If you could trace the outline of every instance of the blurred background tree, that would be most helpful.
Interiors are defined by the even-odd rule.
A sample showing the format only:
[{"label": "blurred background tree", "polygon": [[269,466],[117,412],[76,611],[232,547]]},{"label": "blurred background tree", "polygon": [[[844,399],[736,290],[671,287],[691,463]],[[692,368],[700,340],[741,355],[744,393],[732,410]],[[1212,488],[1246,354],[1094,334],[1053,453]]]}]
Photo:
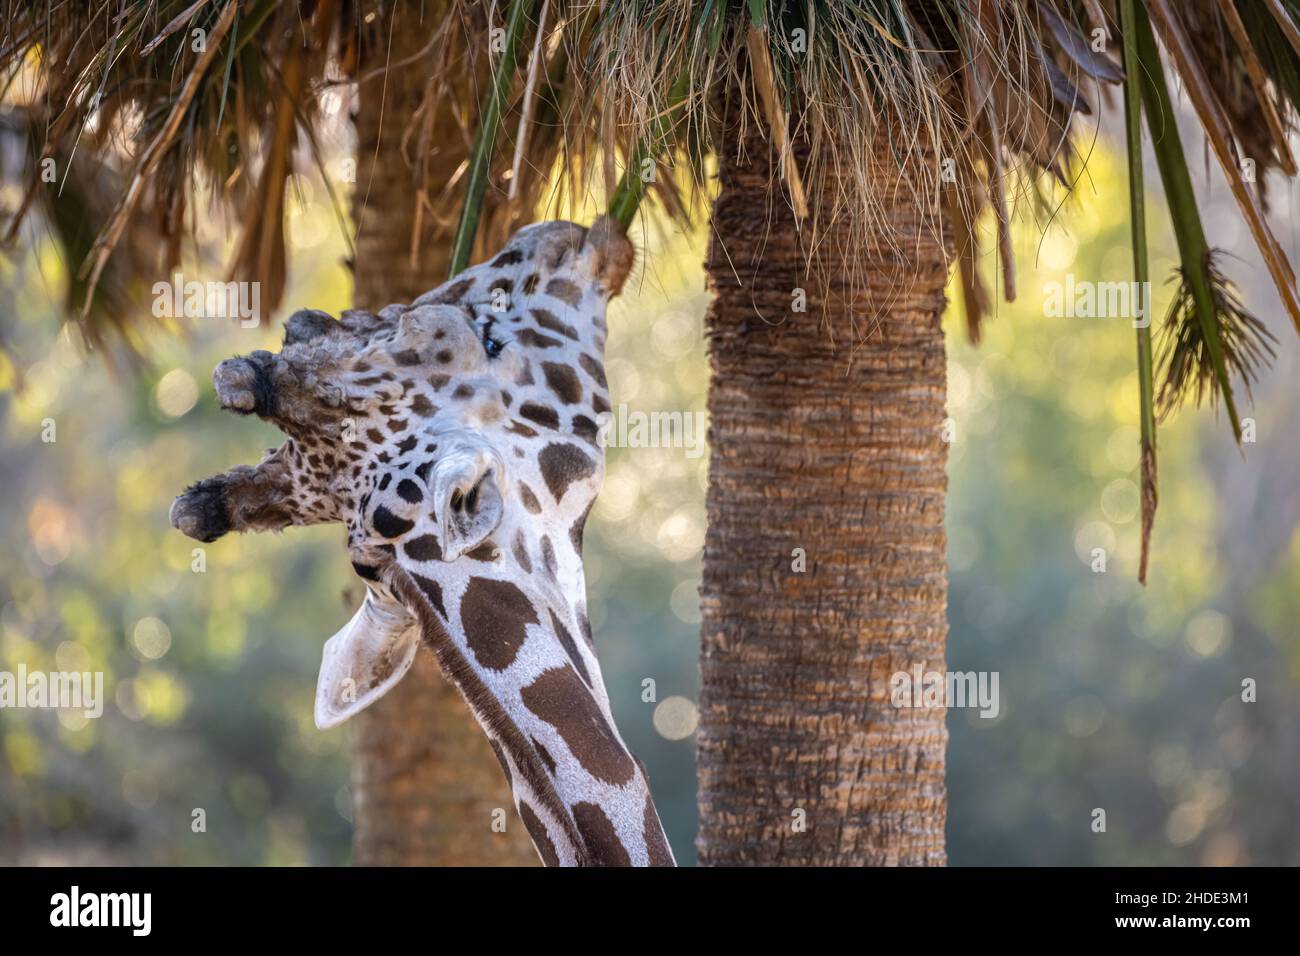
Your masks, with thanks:
[{"label": "blurred background tree", "polygon": [[[819,695],[776,693],[799,667],[780,657],[794,630],[809,689],[842,682],[835,699],[868,701],[868,674],[943,655],[942,461],[937,400],[942,394],[943,203],[955,237],[970,335],[977,338],[990,303],[976,272],[984,216],[992,216],[1005,289],[1016,286],[1010,210],[1013,189],[1056,203],[1033,185],[1040,169],[1068,184],[1065,145],[1086,77],[1115,84],[1122,78],[1105,43],[1122,14],[1145,70],[1123,89],[1131,118],[1143,101],[1170,207],[1183,283],[1167,323],[1164,413],[1185,393],[1219,400],[1240,433],[1229,372],[1247,379],[1269,345],[1216,268],[1191,194],[1154,43],[1160,33],[1287,307],[1295,315],[1294,280],[1243,172],[1295,171],[1286,137],[1297,97],[1296,34],[1290,2],[1173,11],[1164,0],[1110,4],[934,2],[852,9],[840,4],[510,4],[507,10],[468,4],[200,3],[139,4],[12,16],[3,46],[25,123],[5,128],[35,130],[27,187],[12,194],[12,233],[38,199],[67,251],[66,285],[89,342],[142,344],[140,327],[124,324],[132,277],[168,275],[218,197],[243,229],[231,252],[235,275],[260,281],[267,311],[279,304],[292,271],[284,236],[293,208],[339,211],[334,180],[353,186],[357,302],[410,297],[445,260],[452,200],[465,185],[488,182],[479,251],[536,211],[543,187],[569,183],[568,208],[590,218],[589,183],[614,196],[614,168],[656,155],[665,118],[675,116],[680,174],[654,183],[669,212],[687,212],[676,185],[706,178],[708,148],[720,149],[722,185],[708,266],[719,297],[709,322],[715,364],[713,546],[706,548],[704,809],[719,828],[702,842],[715,861],[753,859],[754,837],[771,829],[773,809],[798,801],[821,823],[805,843],[816,861],[942,860],[943,711],[900,712],[879,705],[853,724],[821,725]],[[367,722],[354,785],[359,860],[401,861],[406,830],[461,818],[423,789],[441,778],[419,771],[440,747],[398,748],[424,720],[406,707]],[[747,569],[749,559],[773,560],[771,539],[755,535],[756,557],[729,525],[752,488],[785,541],[814,540],[837,524],[800,517],[859,494],[883,517],[896,476],[924,461],[915,521],[902,524],[802,582]],[[784,494],[808,476],[801,452],[744,441],[749,413],[786,410],[779,392],[752,400],[767,363],[784,375],[814,359],[811,379],[784,383],[793,402],[801,389],[826,390],[825,413],[874,427],[871,406],[895,423],[859,469],[851,436],[831,436],[818,447],[848,456],[812,500]],[[1136,412],[1142,552],[1154,511],[1154,366],[1150,338],[1139,333]],[[1177,794],[1183,837],[1222,806],[1222,781],[1169,759],[1164,785]],[[510,62],[507,117],[524,116],[517,137],[492,153],[477,148],[489,63]],[[748,324],[784,316],[801,273],[813,280],[815,309],[758,349]],[[356,150],[331,153],[319,142],[356,82]],[[667,737],[688,735],[697,719],[689,702],[673,696],[655,706],[655,726]],[[156,613],[132,623],[131,645],[143,655],[171,647],[171,627]],[[667,555],[688,547],[694,526],[684,504],[658,527],[656,545]],[[74,518],[45,502],[27,518],[33,542],[61,539]],[[413,860],[430,861],[469,831],[457,825],[410,842]],[[123,200],[104,209],[97,174],[73,172],[94,146]],[[842,379],[841,355],[859,356],[864,387],[877,391],[857,406]],[[1208,615],[1186,637],[1193,650],[1222,646],[1224,622]],[[883,783],[852,797],[883,729]],[[1133,262],[1105,261],[1105,279],[1153,273],[1140,249]],[[1109,483],[1100,507],[1118,525],[1131,488]],[[1066,730],[1097,726],[1098,707],[1083,693]],[[918,612],[877,622],[870,591]],[[728,647],[777,661],[777,667],[733,668]],[[802,774],[791,760],[815,745],[825,773]],[[844,353],[804,354],[826,332],[843,336]],[[807,274],[808,239],[830,250],[831,264]],[[38,765],[41,747],[15,735],[18,764]],[[819,629],[809,611],[831,601],[843,620]],[[156,401],[196,378],[188,359]],[[1100,519],[1079,529],[1084,542],[1109,540]],[[473,820],[479,790],[450,795]],[[784,754],[760,781],[753,772],[774,746]],[[71,186],[80,215],[47,200]],[[330,307],[319,286],[293,303]],[[654,516],[628,478],[637,519]],[[606,659],[615,700],[619,676],[618,652]],[[35,173],[53,159],[60,191]],[[920,129],[925,135],[907,145],[885,134]],[[692,617],[680,583],[669,605]],[[1146,235],[1137,209],[1128,221],[1136,240]],[[1130,124],[1128,170],[1141,147]],[[847,813],[857,833],[826,826]],[[549,14],[552,32],[528,31]],[[366,826],[370,810],[393,817]],[[563,204],[548,192],[546,215]]]}]

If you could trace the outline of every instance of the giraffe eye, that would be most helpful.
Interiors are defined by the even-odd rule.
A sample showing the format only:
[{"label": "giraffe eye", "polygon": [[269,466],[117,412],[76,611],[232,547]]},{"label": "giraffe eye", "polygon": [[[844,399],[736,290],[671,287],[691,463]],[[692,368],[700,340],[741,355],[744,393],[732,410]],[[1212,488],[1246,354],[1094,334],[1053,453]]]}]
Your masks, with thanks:
[{"label": "giraffe eye", "polygon": [[488,318],[483,324],[481,328],[481,338],[485,351],[489,358],[496,358],[505,347],[505,343],[496,338],[492,334],[492,329],[495,324],[495,320]]}]

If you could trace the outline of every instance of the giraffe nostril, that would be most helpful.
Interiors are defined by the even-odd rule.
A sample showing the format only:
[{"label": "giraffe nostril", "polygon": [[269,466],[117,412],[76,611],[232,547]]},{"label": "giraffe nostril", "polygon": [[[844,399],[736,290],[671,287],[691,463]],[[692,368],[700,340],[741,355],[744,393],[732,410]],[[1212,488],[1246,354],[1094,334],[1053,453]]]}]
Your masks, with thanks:
[{"label": "giraffe nostril", "polygon": [[466,510],[470,512],[474,511],[477,504],[479,487],[477,484],[469,493],[466,499],[465,504]]},{"label": "giraffe nostril", "polygon": [[464,498],[464,497],[460,491],[454,491],[451,497],[450,504],[451,509],[456,512],[460,512]]}]

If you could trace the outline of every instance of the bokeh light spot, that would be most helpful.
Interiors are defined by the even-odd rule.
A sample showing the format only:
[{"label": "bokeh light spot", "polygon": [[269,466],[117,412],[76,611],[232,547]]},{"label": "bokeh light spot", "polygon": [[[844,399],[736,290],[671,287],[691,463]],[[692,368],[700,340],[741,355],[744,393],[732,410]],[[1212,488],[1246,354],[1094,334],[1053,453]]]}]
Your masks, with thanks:
[{"label": "bokeh light spot", "polygon": [[681,740],[693,735],[698,724],[698,711],[694,702],[682,696],[670,696],[661,701],[654,710],[653,721],[656,731],[663,737],[669,740]]},{"label": "bokeh light spot", "polygon": [[133,630],[132,639],[134,647],[143,658],[149,660],[156,660],[164,656],[170,648],[172,640],[170,630],[160,618],[150,616],[139,620]]},{"label": "bokeh light spot", "polygon": [[184,369],[176,368],[165,374],[158,383],[155,389],[155,400],[161,413],[168,418],[179,418],[192,409],[198,400],[197,384],[192,376]]}]

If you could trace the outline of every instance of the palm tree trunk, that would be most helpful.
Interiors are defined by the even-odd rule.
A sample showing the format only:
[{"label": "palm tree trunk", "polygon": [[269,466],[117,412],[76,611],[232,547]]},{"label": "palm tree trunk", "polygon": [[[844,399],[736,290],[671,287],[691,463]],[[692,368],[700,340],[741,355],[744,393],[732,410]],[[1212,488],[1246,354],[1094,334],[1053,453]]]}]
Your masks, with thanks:
[{"label": "palm tree trunk", "polygon": [[[751,121],[745,134],[728,126],[719,155],[721,186],[714,210],[707,268],[716,296],[706,320],[710,343],[711,458],[703,586],[701,721],[698,736],[701,863],[708,865],[912,865],[945,863],[944,710],[891,707],[890,675],[918,667],[943,671],[946,623],[944,407],[947,369],[941,327],[948,259],[935,222],[912,201],[893,152],[903,137],[876,143],[882,208],[873,242],[842,245],[862,281],[855,287],[839,268],[829,296],[817,287],[817,267],[809,273],[799,231],[783,195],[764,133]],[[838,227],[821,237],[831,250],[849,239]],[[791,309],[798,288],[808,289],[807,313]],[[802,169],[807,144],[795,144]],[[806,571],[795,570],[800,552],[806,555]]]},{"label": "palm tree trunk", "polygon": [[[355,828],[354,861],[361,865],[535,865],[538,858],[513,809],[509,789],[487,741],[456,690],[442,679],[431,654],[422,654],[402,682],[384,698],[354,719],[353,807]],[[426,73],[416,61],[361,84],[357,109],[357,173],[353,204],[357,229],[354,300],[359,308],[377,309],[391,302],[407,302],[446,279],[451,239],[445,228],[433,228],[427,215],[420,224],[418,253],[412,258],[418,191],[413,171],[402,149],[403,136],[423,98]],[[381,14],[362,52],[362,73],[386,62],[397,64],[414,57],[428,40],[427,27],[411,16],[396,24],[389,50],[387,14]],[[463,134],[446,108],[434,118],[431,181],[439,187],[466,157]],[[503,809],[506,832],[493,831],[494,810]]]}]

